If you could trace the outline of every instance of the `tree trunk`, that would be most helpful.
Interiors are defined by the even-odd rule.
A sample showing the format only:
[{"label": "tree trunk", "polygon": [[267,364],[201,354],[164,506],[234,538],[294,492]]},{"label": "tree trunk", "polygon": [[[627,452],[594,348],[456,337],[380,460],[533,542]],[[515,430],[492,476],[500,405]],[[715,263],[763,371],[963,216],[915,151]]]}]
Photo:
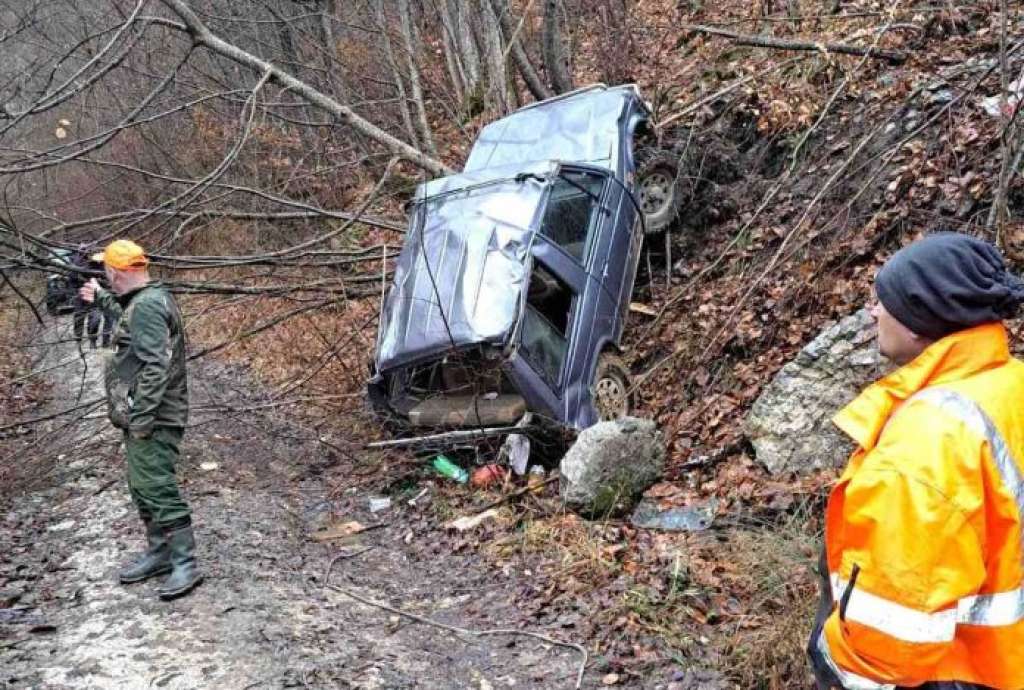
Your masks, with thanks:
[{"label": "tree trunk", "polygon": [[200,45],[213,52],[263,74],[268,74],[281,85],[296,92],[318,107],[330,113],[342,121],[381,145],[394,154],[435,175],[448,175],[456,172],[442,162],[403,142],[360,116],[351,109],[272,64],[222,39],[210,31],[194,12],[185,0],[160,0],[181,19],[196,45]]},{"label": "tree trunk", "polygon": [[616,36],[615,40],[601,42],[595,47],[602,68],[602,81],[609,84],[628,83],[634,81],[632,72],[633,58],[633,41],[628,0],[604,0],[597,10],[602,31],[605,36]]},{"label": "tree trunk", "polygon": [[560,9],[558,0],[545,0],[545,7],[543,27],[543,55],[545,67],[553,90],[557,93],[563,93],[573,89],[573,81],[569,69],[568,62],[559,14]]},{"label": "tree trunk", "polygon": [[482,42],[486,50],[486,58],[488,81],[488,102],[502,114],[508,113],[511,109],[510,105],[512,101],[509,94],[507,65],[503,48],[503,41],[497,16],[491,3],[487,0],[480,0],[480,25],[482,36]]},{"label": "tree trunk", "polygon": [[465,97],[467,78],[463,68],[457,44],[457,22],[449,12],[447,2],[440,2],[437,7],[444,47],[445,58],[450,80],[459,106],[461,109]]},{"label": "tree trunk", "polygon": [[323,46],[323,58],[324,73],[323,80],[325,89],[330,89],[333,96],[346,99],[345,90],[336,72],[336,68],[340,65],[337,52],[337,43],[334,32],[333,19],[336,15],[336,0],[323,0],[324,4],[320,14],[318,28],[320,34],[319,38]]},{"label": "tree trunk", "polygon": [[409,78],[413,103],[416,109],[417,120],[424,145],[429,154],[436,157],[437,151],[427,117],[424,99],[416,57],[418,53],[416,49],[418,44],[415,38],[412,19],[408,0],[398,0],[398,10],[400,17],[400,26],[403,39],[409,72]]},{"label": "tree trunk", "polygon": [[413,122],[404,83],[404,79],[395,56],[389,33],[389,29],[384,7],[384,0],[376,0],[375,6],[376,14],[385,50],[385,54],[393,75],[398,95],[399,110],[407,136],[414,145],[418,145],[418,137]]},{"label": "tree trunk", "polygon": [[[325,90],[333,97],[342,102],[349,102],[353,100],[352,93],[345,81],[345,75],[341,72],[342,62],[339,58],[338,43],[334,30],[334,19],[337,15],[337,7],[336,0],[324,0],[324,6],[320,16],[319,28],[321,41],[323,45],[324,85]],[[369,154],[368,143],[365,136],[357,131],[350,137],[352,145],[365,155]]]},{"label": "tree trunk", "polygon": [[497,14],[504,38],[511,48],[512,57],[523,80],[531,94],[538,100],[543,100],[551,97],[555,94],[551,90],[543,81],[530,60],[519,35],[524,17],[517,26],[512,20],[509,7],[502,8],[500,0],[490,0],[493,11]]},{"label": "tree trunk", "polygon": [[479,89],[481,85],[481,77],[480,54],[474,38],[466,3],[462,0],[446,0],[450,12],[456,29],[455,40],[464,70],[466,79],[464,92],[467,100],[475,95],[479,95]]},{"label": "tree trunk", "polygon": [[[270,13],[277,21],[277,30],[278,38],[285,61],[290,64],[298,76],[302,78],[299,68],[304,62],[299,55],[292,34],[292,28],[288,21],[269,6],[267,8]],[[307,127],[296,127],[298,136],[304,150],[313,154],[319,162],[320,148],[313,138],[316,134]],[[281,95],[296,103],[300,108],[307,120],[312,120],[314,109],[307,101],[297,94]],[[286,129],[293,129],[292,124],[282,123],[282,127]]]}]

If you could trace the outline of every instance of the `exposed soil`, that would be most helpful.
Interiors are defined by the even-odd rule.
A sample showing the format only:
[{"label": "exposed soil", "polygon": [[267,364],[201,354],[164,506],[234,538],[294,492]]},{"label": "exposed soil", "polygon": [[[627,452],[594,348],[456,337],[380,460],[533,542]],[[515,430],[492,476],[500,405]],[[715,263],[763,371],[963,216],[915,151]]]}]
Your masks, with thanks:
[{"label": "exposed soil", "polygon": [[[431,547],[431,532],[411,527],[430,506],[430,490],[412,506],[405,502],[371,516],[367,494],[354,487],[330,501],[322,470],[334,461],[306,427],[271,408],[226,414],[225,409],[265,404],[266,398],[238,369],[207,361],[191,368],[195,424],[186,435],[178,477],[194,509],[199,561],[207,580],[189,596],[166,604],[156,597],[157,580],[127,587],[116,584],[116,571],[142,544],[140,527],[125,486],[119,436],[98,411],[76,427],[77,439],[63,438],[66,446],[84,447],[99,435],[101,452],[69,450],[58,459],[58,483],[34,492],[0,498],[0,679],[10,688],[233,688],[318,687],[389,688],[572,688],[582,656],[574,650],[515,635],[468,637],[412,621],[322,587],[327,564],[337,555],[330,581],[364,597],[451,625],[476,629],[518,627],[521,617],[511,602],[523,575],[476,565],[473,556],[459,557]],[[62,369],[52,378],[54,410],[99,394],[99,356],[87,351],[88,375]],[[353,520],[375,528],[346,539],[317,543],[308,537],[312,531]],[[72,345],[62,344],[47,356],[57,362],[76,356]],[[533,629],[539,633],[566,640],[561,630]],[[584,685],[600,684],[592,668]]]}]

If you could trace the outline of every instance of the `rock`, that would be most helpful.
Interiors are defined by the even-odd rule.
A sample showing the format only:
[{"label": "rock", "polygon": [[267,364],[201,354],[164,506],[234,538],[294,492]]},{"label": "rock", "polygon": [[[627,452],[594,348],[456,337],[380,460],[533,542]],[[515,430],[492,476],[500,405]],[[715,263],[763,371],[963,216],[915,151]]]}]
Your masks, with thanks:
[{"label": "rock", "polygon": [[783,367],[754,404],[746,420],[745,430],[755,449],[757,459],[773,474],[793,472],[802,474],[821,469],[841,467],[853,449],[853,443],[831,423],[831,418],[869,383],[882,376],[889,365],[877,352],[875,324],[867,309],[863,309],[828,328],[803,349],[792,362]]},{"label": "rock", "polygon": [[584,515],[602,517],[622,514],[633,508],[643,491],[657,481],[663,471],[666,453],[662,436],[654,421],[629,417],[618,420],[600,423],[583,431],[560,463],[560,493],[563,500],[569,507]]}]

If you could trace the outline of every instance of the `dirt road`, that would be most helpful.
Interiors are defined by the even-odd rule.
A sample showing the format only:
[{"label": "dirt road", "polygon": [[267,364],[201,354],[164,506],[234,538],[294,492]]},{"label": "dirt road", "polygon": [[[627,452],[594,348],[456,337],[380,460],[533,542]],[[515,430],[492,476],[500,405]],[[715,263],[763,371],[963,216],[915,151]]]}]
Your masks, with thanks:
[{"label": "dirt road", "polygon": [[[166,604],[156,597],[157,580],[127,587],[116,584],[116,569],[142,545],[139,523],[126,491],[119,435],[108,426],[100,408],[68,429],[60,419],[48,422],[52,443],[37,446],[38,453],[60,452],[53,481],[35,493],[0,497],[0,686],[14,688],[225,688],[336,687],[347,688],[572,688],[581,658],[575,650],[520,636],[467,637],[410,620],[322,587],[327,564],[337,555],[331,581],[361,596],[459,627],[499,629],[518,617],[508,601],[520,575],[475,567],[471,556],[457,561],[429,548],[430,533],[414,527],[413,519],[431,501],[429,490],[414,507],[404,503],[371,516],[365,488],[326,487],[323,471],[337,461],[312,431],[267,405],[267,395],[248,382],[244,371],[205,361],[190,368],[195,425],[187,432],[179,475],[194,509],[199,560],[207,579],[192,595]],[[99,354],[89,351],[79,360],[73,345],[53,346],[50,361],[74,361],[52,373],[54,411],[101,394]],[[311,531],[350,520],[381,526],[345,540],[318,543],[308,539]],[[63,321],[53,340],[67,335]]]}]

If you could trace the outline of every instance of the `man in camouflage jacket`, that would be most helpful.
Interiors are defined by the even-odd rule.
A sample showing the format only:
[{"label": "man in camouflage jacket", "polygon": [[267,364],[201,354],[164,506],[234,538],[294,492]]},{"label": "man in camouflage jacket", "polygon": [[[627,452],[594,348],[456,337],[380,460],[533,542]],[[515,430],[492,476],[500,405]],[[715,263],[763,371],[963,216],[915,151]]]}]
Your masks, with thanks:
[{"label": "man in camouflage jacket", "polygon": [[150,280],[147,257],[136,243],[118,239],[92,258],[102,260],[112,291],[103,290],[94,279],[81,288],[80,297],[86,303],[95,302],[116,319],[112,352],[104,365],[109,417],[113,425],[124,432],[130,494],[146,529],[148,549],[119,573],[123,584],[139,582],[161,574],[170,573],[158,592],[165,600],[187,593],[203,579],[194,557],[195,547],[190,508],[181,496],[174,468],[188,415],[185,339],[181,313],[173,297],[161,283]]}]

